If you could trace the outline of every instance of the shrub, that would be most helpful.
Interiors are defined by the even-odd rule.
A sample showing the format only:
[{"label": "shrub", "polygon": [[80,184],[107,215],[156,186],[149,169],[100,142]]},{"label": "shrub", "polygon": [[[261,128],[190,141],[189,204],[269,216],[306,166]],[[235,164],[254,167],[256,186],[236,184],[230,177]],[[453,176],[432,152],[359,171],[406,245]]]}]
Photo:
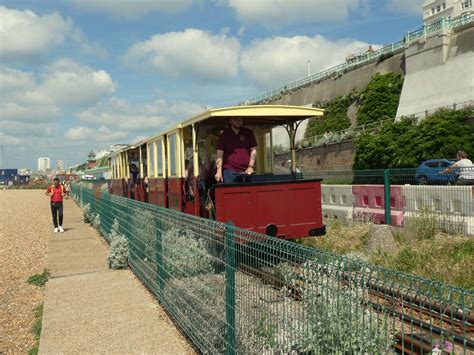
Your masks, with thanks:
[{"label": "shrub", "polygon": [[389,350],[393,342],[392,338],[384,328],[379,323],[379,319],[361,304],[362,300],[363,290],[353,286],[345,286],[340,280],[339,272],[360,270],[365,264],[357,257],[350,259],[345,258],[339,263],[322,264],[318,261],[308,262],[302,265],[302,271],[297,274],[291,266],[281,265],[278,270],[288,283],[295,287],[303,298],[302,306],[305,316],[304,326],[300,325],[300,329],[294,342],[299,352],[310,353],[384,353]]},{"label": "shrub", "polygon": [[213,260],[208,250],[208,244],[205,239],[199,237],[191,230],[172,227],[163,234],[163,246],[162,253],[165,257],[164,260],[164,268],[171,277],[177,278],[190,277],[201,274],[213,272],[214,268]]},{"label": "shrub", "polygon": [[369,124],[378,121],[393,118],[396,114],[403,85],[403,78],[401,75],[393,73],[381,74],[377,73],[371,80],[366,89],[361,93],[362,102],[358,112],[358,125]]},{"label": "shrub", "polygon": [[129,255],[128,240],[124,236],[120,234],[119,229],[119,224],[117,219],[114,220],[109,237],[111,241],[108,259],[108,263],[110,268],[115,269],[119,269],[126,268],[129,264]]},{"label": "shrub", "polygon": [[305,137],[311,137],[324,134],[327,130],[333,132],[343,130],[349,127],[351,123],[347,115],[347,111],[353,100],[352,96],[343,96],[325,103],[316,103],[312,106],[326,109],[323,119],[317,117],[310,120],[306,129]]},{"label": "shrub", "polygon": [[441,110],[423,120],[418,124],[417,119],[405,117],[398,122],[385,122],[378,133],[366,133],[359,136],[356,143],[356,154],[353,169],[405,168],[418,166],[422,160],[453,157],[458,149],[464,149],[470,156],[474,155],[474,127],[467,122],[468,118],[474,114],[474,108],[459,110]]},{"label": "shrub", "polygon": [[90,219],[89,219],[91,214],[90,210],[91,208],[89,202],[82,207],[83,221],[86,223],[90,223]]},{"label": "shrub", "polygon": [[28,283],[35,286],[44,286],[47,281],[48,281],[49,277],[49,272],[47,268],[45,268],[41,274],[37,274],[30,276],[27,280]]},{"label": "shrub", "polygon": [[108,263],[110,268],[115,269],[119,269],[126,268],[129,263],[129,258],[128,241],[124,236],[120,235],[115,237],[112,241],[110,246],[110,250],[108,258]]}]

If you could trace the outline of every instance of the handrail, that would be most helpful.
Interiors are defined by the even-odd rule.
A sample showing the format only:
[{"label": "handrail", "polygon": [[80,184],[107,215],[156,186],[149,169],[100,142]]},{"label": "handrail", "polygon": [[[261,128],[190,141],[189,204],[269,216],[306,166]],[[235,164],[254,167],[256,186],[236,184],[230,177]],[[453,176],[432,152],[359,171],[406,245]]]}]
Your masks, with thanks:
[{"label": "handrail", "polygon": [[469,14],[453,19],[446,19],[442,18],[441,20],[429,25],[424,25],[419,29],[414,31],[408,32],[406,36],[401,40],[385,46],[375,51],[361,54],[341,64],[296,81],[290,83],[239,103],[241,105],[247,105],[259,102],[279,95],[290,90],[302,87],[308,84],[328,78],[333,75],[339,75],[346,70],[379,58],[383,55],[392,54],[400,50],[413,41],[418,39],[424,36],[433,34],[446,29],[454,29],[465,25],[474,21],[474,16]]}]

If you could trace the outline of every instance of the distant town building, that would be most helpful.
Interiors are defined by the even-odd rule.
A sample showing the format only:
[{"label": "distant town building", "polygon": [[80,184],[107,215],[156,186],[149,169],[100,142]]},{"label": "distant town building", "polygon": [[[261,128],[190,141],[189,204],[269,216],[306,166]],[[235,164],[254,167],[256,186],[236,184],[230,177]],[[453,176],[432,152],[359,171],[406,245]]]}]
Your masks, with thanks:
[{"label": "distant town building", "polygon": [[57,168],[58,172],[63,172],[64,170],[64,161],[62,160],[57,160]]},{"label": "distant town building", "polygon": [[38,159],[38,171],[45,172],[51,171],[49,170],[51,169],[50,158],[48,157],[41,157],[39,158]]},{"label": "distant town building", "polygon": [[437,22],[441,20],[442,18],[447,19],[453,19],[465,15],[474,13],[473,4],[474,0],[424,0],[423,7],[423,21],[425,25],[429,25]]},{"label": "distant town building", "polygon": [[87,169],[89,169],[94,168],[96,165],[96,154],[92,151],[88,154]]},{"label": "distant town building", "polygon": [[0,186],[6,186],[22,184],[27,184],[31,176],[27,175],[21,175],[18,173],[18,169],[0,169]]}]

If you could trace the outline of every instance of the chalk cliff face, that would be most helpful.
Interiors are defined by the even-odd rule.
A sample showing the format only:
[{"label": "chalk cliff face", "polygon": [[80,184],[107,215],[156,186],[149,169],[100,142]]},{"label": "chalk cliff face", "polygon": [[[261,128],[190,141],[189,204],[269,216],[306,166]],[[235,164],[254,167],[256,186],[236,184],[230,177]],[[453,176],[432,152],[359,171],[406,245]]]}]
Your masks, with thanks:
[{"label": "chalk cliff face", "polygon": [[404,84],[397,113],[397,117],[414,114],[422,118],[426,111],[431,111],[444,106],[450,106],[456,104],[458,108],[468,104],[474,100],[474,23],[472,22],[466,27],[454,32],[448,31],[437,34],[424,40],[413,43],[405,50],[406,71]]}]

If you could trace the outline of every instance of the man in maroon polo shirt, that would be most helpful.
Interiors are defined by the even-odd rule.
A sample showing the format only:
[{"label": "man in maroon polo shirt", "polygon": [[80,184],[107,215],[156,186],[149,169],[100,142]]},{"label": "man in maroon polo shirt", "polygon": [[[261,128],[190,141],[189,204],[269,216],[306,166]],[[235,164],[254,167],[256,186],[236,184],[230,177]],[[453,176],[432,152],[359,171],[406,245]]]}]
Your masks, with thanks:
[{"label": "man in maroon polo shirt", "polygon": [[[45,194],[50,197],[52,215],[53,219],[54,229],[54,233],[61,232],[65,232],[62,226],[63,220],[63,197],[65,193],[64,187],[59,183],[59,179],[55,177],[53,185],[49,186]],[[59,223],[57,222],[59,218]]]},{"label": "man in maroon polo shirt", "polygon": [[253,132],[249,129],[242,126],[243,118],[230,118],[230,127],[222,132],[219,137],[217,145],[216,163],[217,171],[215,177],[216,181],[225,183],[242,182],[244,174],[250,175],[254,173],[254,167],[257,155],[257,143]]}]

